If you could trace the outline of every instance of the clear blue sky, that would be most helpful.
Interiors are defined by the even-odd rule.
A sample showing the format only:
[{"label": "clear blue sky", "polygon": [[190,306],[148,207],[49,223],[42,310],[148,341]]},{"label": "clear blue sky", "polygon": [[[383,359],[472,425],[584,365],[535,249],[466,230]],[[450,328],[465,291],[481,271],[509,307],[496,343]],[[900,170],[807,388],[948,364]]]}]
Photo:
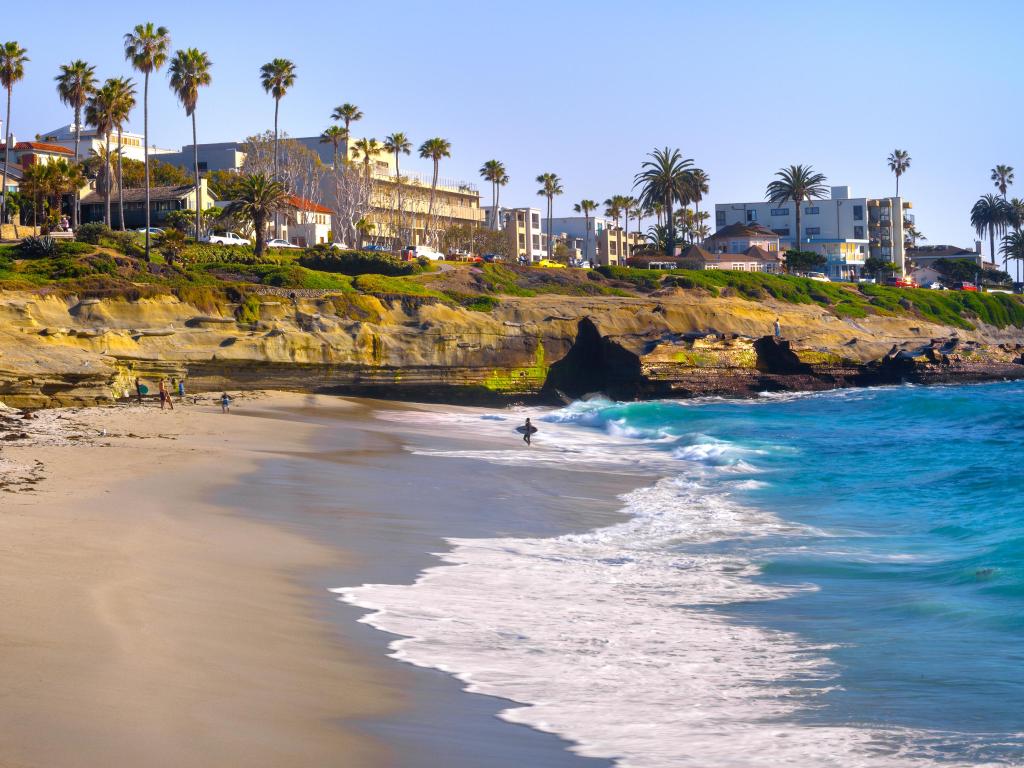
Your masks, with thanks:
[{"label": "clear blue sky", "polygon": [[[400,129],[416,143],[438,134],[452,141],[453,158],[443,163],[442,174],[479,181],[476,169],[491,157],[504,161],[512,179],[501,198],[508,205],[541,205],[534,177],[552,171],[563,178],[565,194],[556,201],[556,213],[568,213],[577,200],[628,192],[643,155],[656,145],[677,147],[711,175],[710,203],[761,199],[774,170],[791,163],[808,163],[857,195],[892,195],[895,182],[884,161],[892,148],[907,148],[914,162],[900,185],[930,243],[970,244],[969,207],[979,195],[993,190],[988,171],[998,162],[1015,165],[1024,198],[1024,166],[1020,136],[1024,50],[1011,39],[1024,25],[1024,6],[1014,2],[839,2],[634,0],[630,3],[520,0],[513,3],[393,0],[389,3],[271,2],[168,3],[140,3],[98,8],[59,0],[39,5],[16,3],[4,10],[0,40],[15,39],[30,50],[26,80],[16,88],[12,127],[17,137],[29,137],[70,121],[52,86],[58,65],[78,56],[96,64],[101,77],[128,74],[120,38],[137,22],[151,20],[170,28],[174,47],[200,46],[214,61],[214,84],[200,96],[200,142],[239,139],[272,126],[273,103],[259,86],[258,67],[279,55],[296,61],[298,82],[282,104],[281,128],[294,136],[318,134],[328,125],[332,107],[350,100],[366,113],[356,133],[379,138]],[[151,142],[174,149],[191,140],[189,124],[167,88],[165,71],[151,85]],[[406,166],[428,171],[427,164],[414,156]],[[141,108],[132,122],[141,131]],[[480,183],[485,205],[490,187]]]}]

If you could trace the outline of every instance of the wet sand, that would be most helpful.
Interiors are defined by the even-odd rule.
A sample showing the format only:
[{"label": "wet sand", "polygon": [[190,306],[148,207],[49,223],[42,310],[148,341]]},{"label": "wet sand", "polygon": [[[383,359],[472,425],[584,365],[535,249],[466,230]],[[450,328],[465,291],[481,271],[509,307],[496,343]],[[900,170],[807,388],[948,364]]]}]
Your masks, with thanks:
[{"label": "wet sand", "polygon": [[75,440],[17,441],[1,449],[0,465],[42,466],[39,481],[0,493],[0,596],[0,678],[0,765],[5,766],[327,766],[506,766],[595,767],[606,763],[574,756],[560,739],[496,719],[507,702],[465,693],[453,677],[386,659],[388,636],[356,622],[361,611],[336,601],[328,588],[373,582],[411,582],[444,546],[444,536],[554,535],[616,518],[615,496],[643,479],[547,470],[512,471],[478,462],[415,456],[402,448],[413,443],[474,445],[473,437],[445,435],[373,419],[372,409],[403,406],[275,393],[240,399],[229,417],[210,401],[164,413],[151,405],[65,412]]}]

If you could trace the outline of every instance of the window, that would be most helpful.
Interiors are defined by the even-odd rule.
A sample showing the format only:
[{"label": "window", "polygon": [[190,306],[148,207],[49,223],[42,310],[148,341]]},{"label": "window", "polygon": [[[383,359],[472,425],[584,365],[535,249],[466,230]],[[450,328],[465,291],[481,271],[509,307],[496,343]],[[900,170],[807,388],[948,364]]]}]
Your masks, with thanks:
[{"label": "window", "polygon": [[790,212],[788,208],[779,208],[775,209],[771,209],[771,216],[788,216]]},{"label": "window", "polygon": [[863,225],[854,226],[854,239],[864,239],[864,229]]},{"label": "window", "polygon": [[786,228],[778,228],[773,230],[773,232],[781,237],[790,237],[790,230],[787,226]]},{"label": "window", "polygon": [[726,215],[725,211],[716,211],[716,227],[720,227],[725,226],[726,222]]},{"label": "window", "polygon": [[531,214],[531,223],[533,228],[539,229],[540,227],[539,214]]},{"label": "window", "polygon": [[805,214],[812,215],[816,215],[820,213],[820,208],[817,206],[809,206],[805,208]]},{"label": "window", "polygon": [[746,221],[749,223],[757,221],[757,213],[756,209],[747,209],[746,212]]},{"label": "window", "polygon": [[526,249],[526,238],[525,234],[519,233],[519,247],[522,251]]},{"label": "window", "polygon": [[533,249],[536,250],[540,250],[540,238],[538,234],[534,234],[532,237],[532,241]]},{"label": "window", "polygon": [[805,230],[807,236],[820,235],[821,231],[820,227],[806,227]]},{"label": "window", "polygon": [[610,251],[612,255],[617,255],[617,245],[616,241],[612,240],[611,242],[610,240]]},{"label": "window", "polygon": [[198,165],[200,173],[208,170],[208,163],[205,161],[199,161]]},{"label": "window", "polygon": [[864,217],[864,209],[863,205],[853,205],[853,217],[855,221],[863,221]]}]

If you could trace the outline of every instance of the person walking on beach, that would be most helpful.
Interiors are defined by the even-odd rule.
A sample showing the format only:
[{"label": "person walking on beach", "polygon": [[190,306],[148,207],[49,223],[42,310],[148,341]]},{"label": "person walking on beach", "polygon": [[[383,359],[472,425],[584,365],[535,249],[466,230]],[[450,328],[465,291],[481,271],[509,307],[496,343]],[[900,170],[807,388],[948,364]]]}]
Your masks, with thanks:
[{"label": "person walking on beach", "polygon": [[222,413],[229,413],[230,411],[231,399],[225,391],[221,396]]},{"label": "person walking on beach", "polygon": [[782,335],[781,327],[779,318],[776,318],[773,324],[774,337],[777,339],[781,339]]},{"label": "person walking on beach", "polygon": [[140,377],[136,377],[135,382],[135,386],[138,404],[142,405],[143,401],[143,388]]},{"label": "person walking on beach", "polygon": [[180,379],[177,384],[177,389],[179,397],[179,402],[184,402],[185,393],[185,389],[184,380]]},{"label": "person walking on beach", "polygon": [[161,410],[165,410],[165,406],[170,408],[173,412],[173,403],[167,387],[166,379],[161,379],[159,386],[159,397],[161,406]]},{"label": "person walking on beach", "polygon": [[523,440],[527,445],[531,445],[531,435],[534,429],[531,424],[530,418],[528,416],[525,421]]}]

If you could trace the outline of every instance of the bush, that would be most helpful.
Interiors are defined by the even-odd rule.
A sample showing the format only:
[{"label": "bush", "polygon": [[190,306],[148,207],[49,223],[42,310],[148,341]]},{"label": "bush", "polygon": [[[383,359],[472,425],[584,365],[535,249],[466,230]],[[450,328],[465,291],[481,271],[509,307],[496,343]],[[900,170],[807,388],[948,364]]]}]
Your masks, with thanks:
[{"label": "bush", "polygon": [[76,241],[89,244],[96,245],[100,244],[102,238],[108,238],[113,234],[111,229],[105,224],[101,222],[90,222],[80,226],[76,233]]},{"label": "bush", "polygon": [[326,248],[319,248],[308,252],[299,258],[299,264],[309,269],[355,276],[366,274],[376,274],[388,276],[404,276],[413,274],[420,270],[414,262],[403,262],[388,254],[362,251],[342,251]]},{"label": "bush", "polygon": [[243,323],[255,323],[259,321],[260,317],[260,299],[254,294],[248,294],[239,306],[236,315],[238,322]]},{"label": "bush", "polygon": [[42,258],[54,256],[57,252],[57,243],[55,239],[47,234],[42,236],[30,236],[25,238],[21,243],[19,247],[20,253],[23,258]]}]

